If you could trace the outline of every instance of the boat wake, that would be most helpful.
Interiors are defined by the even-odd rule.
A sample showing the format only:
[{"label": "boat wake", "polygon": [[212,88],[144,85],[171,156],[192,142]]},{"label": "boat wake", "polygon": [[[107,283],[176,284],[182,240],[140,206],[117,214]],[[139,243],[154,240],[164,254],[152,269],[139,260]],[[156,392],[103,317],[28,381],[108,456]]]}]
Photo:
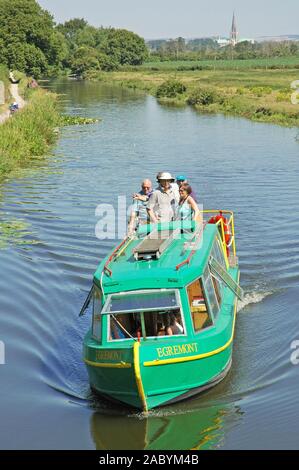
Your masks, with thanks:
[{"label": "boat wake", "polygon": [[248,293],[245,295],[243,300],[238,302],[237,312],[239,312],[251,304],[254,304],[262,302],[266,297],[270,296],[270,295],[274,292],[271,291],[267,292],[252,292]]}]

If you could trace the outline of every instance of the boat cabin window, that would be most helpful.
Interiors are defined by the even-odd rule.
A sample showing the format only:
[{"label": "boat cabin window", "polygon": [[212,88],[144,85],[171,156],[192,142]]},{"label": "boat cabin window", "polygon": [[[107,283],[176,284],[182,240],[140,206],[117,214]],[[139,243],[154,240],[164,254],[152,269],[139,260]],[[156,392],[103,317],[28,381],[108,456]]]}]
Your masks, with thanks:
[{"label": "boat cabin window", "polygon": [[184,328],[179,301],[179,294],[175,291],[155,291],[153,292],[147,292],[119,294],[111,295],[104,307],[103,313],[109,313],[109,332],[108,337],[109,341],[128,339],[141,337],[146,338],[150,338],[163,336],[184,335]]},{"label": "boat cabin window", "polygon": [[164,336],[175,336],[184,334],[184,328],[182,322],[180,311],[163,312],[140,312],[136,313],[130,312],[122,314],[112,315],[110,317],[110,328],[109,339],[110,341],[142,337],[145,338],[150,338]]},{"label": "boat cabin window", "polygon": [[217,277],[212,274],[211,275],[213,284],[217,299],[219,306],[221,305],[222,299],[222,290],[223,284],[221,280]]},{"label": "boat cabin window", "polygon": [[219,312],[219,305],[212,278],[210,271],[208,267],[206,267],[204,273],[203,277],[203,281],[204,291],[207,298],[208,304],[210,308],[210,310],[214,318],[216,318]]},{"label": "boat cabin window", "polygon": [[226,269],[226,264],[225,257],[223,251],[222,245],[218,236],[217,236],[214,242],[214,244],[212,250],[212,255],[218,262],[218,263]]},{"label": "boat cabin window", "polygon": [[207,304],[204,295],[203,285],[201,279],[198,279],[188,286],[187,290],[190,308],[194,329],[196,333],[208,327],[212,326],[213,322],[211,316],[207,307]]},{"label": "boat cabin window", "polygon": [[97,340],[101,340],[102,322],[101,312],[102,308],[102,297],[100,289],[98,287],[94,286],[93,299],[93,314],[92,333],[93,337],[97,339]]},{"label": "boat cabin window", "polygon": [[[217,237],[214,243],[212,251],[212,255],[221,266],[226,269],[226,264],[225,260],[221,243],[218,237]],[[223,282],[221,278],[216,276],[213,274],[211,274],[214,288],[219,306],[221,305],[222,297]]]}]

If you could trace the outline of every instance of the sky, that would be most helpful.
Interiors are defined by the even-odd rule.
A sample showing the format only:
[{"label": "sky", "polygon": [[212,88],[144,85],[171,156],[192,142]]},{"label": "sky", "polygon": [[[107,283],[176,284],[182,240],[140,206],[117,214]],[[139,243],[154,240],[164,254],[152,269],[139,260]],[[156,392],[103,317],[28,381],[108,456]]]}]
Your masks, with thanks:
[{"label": "sky", "polygon": [[51,12],[57,22],[62,22],[75,17],[85,18],[91,25],[98,26],[123,28],[133,31],[147,39],[160,38],[172,38],[181,36],[187,38],[213,36],[228,36],[231,24],[232,16],[234,9],[236,14],[239,33],[241,37],[252,38],[263,36],[272,36],[288,34],[299,34],[299,0],[187,0],[50,0],[38,0],[39,4]]}]

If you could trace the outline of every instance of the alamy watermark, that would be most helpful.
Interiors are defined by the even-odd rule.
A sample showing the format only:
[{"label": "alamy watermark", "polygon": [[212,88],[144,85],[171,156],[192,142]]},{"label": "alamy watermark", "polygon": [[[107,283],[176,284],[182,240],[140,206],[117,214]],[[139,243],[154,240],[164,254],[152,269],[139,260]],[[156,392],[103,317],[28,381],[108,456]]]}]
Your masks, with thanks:
[{"label": "alamy watermark", "polygon": [[0,81],[0,105],[6,104],[5,103],[5,86],[3,81]]},{"label": "alamy watermark", "polygon": [[299,365],[299,340],[294,340],[291,344],[290,348],[293,352],[291,354],[290,359],[291,363],[295,366]]},{"label": "alamy watermark", "polygon": [[5,363],[5,345],[3,341],[0,341],[0,365],[4,365]]},{"label": "alamy watermark", "polygon": [[291,89],[296,91],[292,92],[291,99],[292,104],[297,105],[299,104],[299,80],[296,80],[291,83]]},{"label": "alamy watermark", "polygon": [[118,196],[117,208],[114,207],[113,204],[105,204],[103,203],[98,205],[95,211],[95,216],[99,218],[95,228],[95,234],[98,239],[102,240],[109,239],[107,240],[123,239],[127,232],[127,221],[133,208],[132,205],[127,208],[127,200],[126,196]]},{"label": "alamy watermark", "polygon": [[[127,200],[126,196],[119,195],[117,200],[117,204],[116,208],[113,204],[104,203],[97,205],[95,212],[95,216],[99,219],[95,227],[95,236],[100,240],[123,240],[126,236],[131,235],[128,230],[128,222],[134,209],[134,204],[127,204]],[[172,238],[180,238],[181,234],[189,227],[191,231],[194,231],[195,229],[192,225],[191,221],[181,220],[178,206],[177,204],[169,208],[169,220],[173,219],[174,227],[170,225],[167,229],[167,222],[165,225],[165,230],[163,227],[163,239],[166,235],[165,231],[169,230],[169,234],[175,230],[175,236]],[[145,217],[142,221],[138,223],[138,216],[136,217],[137,227],[142,233],[146,234],[146,208],[145,210]],[[203,229],[203,220],[200,218],[196,227],[196,230],[200,231]],[[155,237],[159,238],[158,231],[154,230],[155,223],[151,228],[152,233],[151,238]],[[202,206],[198,206],[201,214],[202,212]],[[134,231],[133,236],[136,235],[136,231]]]}]

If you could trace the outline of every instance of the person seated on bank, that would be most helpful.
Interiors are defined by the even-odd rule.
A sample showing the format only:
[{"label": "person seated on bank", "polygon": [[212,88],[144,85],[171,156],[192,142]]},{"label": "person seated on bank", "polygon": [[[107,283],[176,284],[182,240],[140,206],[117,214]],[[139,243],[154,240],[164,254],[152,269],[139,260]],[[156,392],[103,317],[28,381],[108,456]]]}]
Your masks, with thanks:
[{"label": "person seated on bank", "polygon": [[[176,182],[178,186],[178,188],[180,188],[182,184],[189,184],[188,180],[186,176],[187,175],[179,175],[177,176],[176,177]],[[195,200],[193,201],[197,202],[197,198],[195,193],[192,188],[192,190],[191,195],[189,195]]]},{"label": "person seated on bank", "polygon": [[158,188],[154,191],[149,200],[147,207],[148,214],[151,222],[153,223],[164,222],[169,222],[174,220],[176,213],[178,201],[178,196],[174,190],[171,185],[175,180],[171,174],[167,172],[160,172],[157,176],[157,180],[159,184]]},{"label": "person seated on bank", "polygon": [[149,217],[147,212],[147,208],[148,202],[150,197],[153,192],[152,187],[152,183],[149,179],[145,179],[142,183],[140,192],[133,195],[133,200],[134,200],[132,208],[129,222],[128,227],[128,236],[132,235],[138,226],[146,224],[149,222]]},{"label": "person seated on bank", "polygon": [[176,220],[194,220],[198,222],[202,221],[202,216],[197,204],[191,195],[192,193],[192,189],[190,185],[186,184],[182,184],[179,189],[180,198],[179,203],[177,209]]}]

